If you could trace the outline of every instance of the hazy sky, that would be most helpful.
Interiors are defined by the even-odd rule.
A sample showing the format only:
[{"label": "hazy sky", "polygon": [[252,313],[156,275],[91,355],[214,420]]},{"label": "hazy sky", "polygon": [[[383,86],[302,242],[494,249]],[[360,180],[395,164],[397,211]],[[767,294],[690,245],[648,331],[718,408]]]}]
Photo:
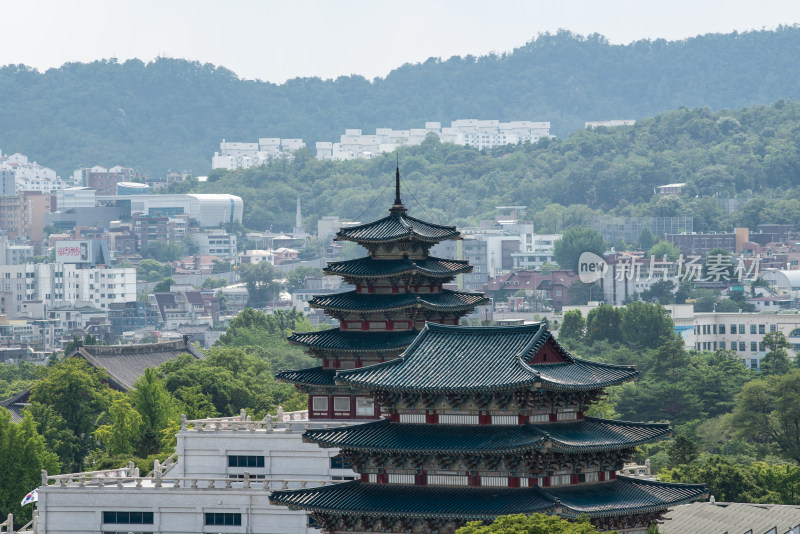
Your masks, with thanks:
[{"label": "hazy sky", "polygon": [[643,38],[680,39],[706,33],[740,31],[800,23],[800,0],[519,0],[411,0],[393,1],[371,0],[216,0],[1,0],[0,11],[0,65],[23,63],[43,70],[69,62],[115,57],[122,61],[134,57],[148,61],[160,56],[191,59],[225,66],[244,78],[255,78],[279,83],[297,76],[337,77],[356,73],[371,78],[384,75],[404,63],[423,62],[426,58],[508,51],[522,45],[540,33],[564,28],[580,34],[601,33],[614,43],[626,43]]}]

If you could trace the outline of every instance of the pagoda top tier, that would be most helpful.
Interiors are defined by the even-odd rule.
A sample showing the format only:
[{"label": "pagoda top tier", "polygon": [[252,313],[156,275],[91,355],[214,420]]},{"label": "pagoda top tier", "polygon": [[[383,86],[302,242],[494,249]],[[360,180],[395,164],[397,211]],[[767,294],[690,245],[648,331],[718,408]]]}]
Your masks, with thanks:
[{"label": "pagoda top tier", "polygon": [[496,327],[463,327],[427,323],[419,335],[398,359],[362,368],[337,372],[336,383],[374,390],[440,393],[458,393],[514,390],[524,388],[537,388],[560,391],[591,391],[634,380],[638,374],[633,366],[623,366],[594,362],[574,357],[557,343],[544,324]]},{"label": "pagoda top tier", "polygon": [[423,242],[432,244],[451,239],[457,239],[460,235],[455,226],[437,225],[408,216],[404,211],[392,211],[389,216],[375,221],[357,226],[342,229],[336,234],[335,241],[353,241],[360,244],[370,244],[387,243],[405,240]]}]

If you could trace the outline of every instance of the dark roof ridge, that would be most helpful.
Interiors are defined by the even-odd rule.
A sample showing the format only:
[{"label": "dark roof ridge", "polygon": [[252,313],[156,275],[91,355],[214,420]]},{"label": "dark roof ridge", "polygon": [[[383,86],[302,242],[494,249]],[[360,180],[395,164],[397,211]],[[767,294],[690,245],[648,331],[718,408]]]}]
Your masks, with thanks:
[{"label": "dark roof ridge", "polygon": [[539,331],[544,323],[538,323],[526,325],[480,326],[449,325],[431,322],[426,322],[425,328],[430,330],[455,331],[459,331],[465,334],[481,334],[504,333],[512,332],[517,333],[526,330],[534,330]]},{"label": "dark roof ridge", "polygon": [[671,423],[660,423],[644,422],[621,420],[608,419],[588,416],[584,416],[584,420],[605,423],[610,423],[623,425],[630,426],[637,426],[660,427],[670,428]]}]

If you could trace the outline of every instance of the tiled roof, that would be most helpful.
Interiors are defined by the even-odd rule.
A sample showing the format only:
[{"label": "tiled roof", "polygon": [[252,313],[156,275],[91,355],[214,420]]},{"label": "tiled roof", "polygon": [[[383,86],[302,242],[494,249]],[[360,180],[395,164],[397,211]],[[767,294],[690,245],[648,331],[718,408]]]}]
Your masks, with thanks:
[{"label": "tiled roof", "polygon": [[439,293],[425,294],[408,293],[396,294],[360,294],[355,291],[314,297],[309,303],[310,307],[322,308],[326,310],[347,311],[368,311],[377,312],[408,308],[413,306],[440,311],[453,311],[470,310],[477,306],[485,304],[489,301],[480,293],[459,292],[446,290]]},{"label": "tiled roof", "polygon": [[309,489],[275,491],[269,496],[272,504],[323,513],[416,518],[446,518],[468,520],[483,520],[511,514],[554,513],[560,506],[560,515],[572,517],[583,514],[589,517],[618,516],[662,510],[703,497],[708,493],[704,485],[675,484],[646,481],[624,477],[620,477],[611,482],[555,488],[527,488],[407,486],[384,484],[369,484],[355,481]]},{"label": "tiled roof", "polygon": [[335,386],[334,378],[336,373],[336,369],[326,369],[321,366],[317,367],[298,370],[293,370],[283,371],[276,374],[276,378],[294,383],[318,386]]},{"label": "tiled roof", "polygon": [[312,348],[354,352],[379,352],[394,351],[408,347],[420,332],[416,330],[408,331],[386,332],[343,331],[338,328],[311,332],[295,332],[287,339],[291,342]]},{"label": "tiled roof", "polygon": [[[748,531],[759,534],[770,532],[787,533],[800,524],[800,506],[794,505],[759,504],[753,503],[724,503],[698,502],[692,504],[675,507],[665,515],[663,524],[659,524],[659,532],[665,534],[684,534],[691,533],[714,534],[742,534]],[[777,531],[772,529],[777,527]]]},{"label": "tiled roof", "polygon": [[327,274],[369,278],[387,277],[404,273],[420,273],[429,277],[446,278],[452,277],[458,274],[471,271],[472,267],[467,260],[453,260],[430,257],[426,259],[406,259],[384,260],[374,259],[370,257],[365,257],[353,260],[338,262],[331,262],[324,270]]},{"label": "tiled roof", "polygon": [[552,336],[543,324],[496,327],[460,327],[426,323],[425,327],[400,358],[371,366],[339,372],[336,378],[337,382],[373,389],[396,391],[406,390],[436,392],[458,392],[488,390],[505,390],[528,386],[538,383],[547,389],[566,390],[592,390],[628,381],[638,376],[633,366],[619,366],[593,362],[572,357],[553,340],[552,342],[567,360],[566,362],[531,365],[527,363]]},{"label": "tiled roof", "polygon": [[396,241],[406,239],[435,243],[445,240],[457,238],[459,233],[454,226],[447,226],[430,223],[411,217],[401,212],[397,212],[376,221],[352,227],[341,229],[336,236],[335,240],[347,240],[359,243],[375,243]]},{"label": "tiled roof", "polygon": [[548,446],[554,450],[581,452],[612,450],[635,446],[660,439],[672,433],[669,425],[613,421],[593,418],[588,418],[579,422],[510,426],[482,425],[476,426],[391,423],[386,419],[359,425],[329,429],[316,429],[307,431],[303,437],[324,447],[333,447],[371,451],[397,451],[418,453],[510,453],[542,448]]},{"label": "tiled roof", "polygon": [[177,358],[180,354],[187,353],[199,359],[205,358],[203,354],[187,341],[180,340],[172,342],[134,345],[82,345],[70,356],[79,356],[85,359],[94,367],[104,369],[108,372],[110,380],[120,389],[124,391],[131,389],[135,381],[144,374],[145,368],[156,367],[166,362]]}]

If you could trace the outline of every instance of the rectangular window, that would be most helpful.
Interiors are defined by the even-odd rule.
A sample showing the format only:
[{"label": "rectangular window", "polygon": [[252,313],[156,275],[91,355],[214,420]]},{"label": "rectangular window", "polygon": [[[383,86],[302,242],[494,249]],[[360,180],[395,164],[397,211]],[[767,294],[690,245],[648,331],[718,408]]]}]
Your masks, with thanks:
[{"label": "rectangular window", "polygon": [[754,342],[754,341],[750,343],[750,351],[752,352],[756,352],[757,350],[757,342]]},{"label": "rectangular window", "polygon": [[758,369],[758,359],[754,358],[750,360],[750,368],[753,369]]},{"label": "rectangular window", "polygon": [[313,396],[312,399],[312,405],[313,411],[321,411],[328,412],[328,396]]},{"label": "rectangular window", "polygon": [[731,324],[730,327],[730,333],[732,334],[736,334],[737,330],[737,326],[735,324]]},{"label": "rectangular window", "polygon": [[374,402],[372,398],[364,397],[356,397],[356,416],[373,416],[375,412],[374,407]]},{"label": "rectangular window", "polygon": [[352,465],[346,462],[343,458],[339,457],[330,457],[330,469],[352,469]]},{"label": "rectangular window", "polygon": [[765,346],[763,342],[759,342],[759,352],[765,352]]},{"label": "rectangular window", "polygon": [[721,350],[725,350],[726,348],[726,342],[724,341],[720,341],[719,343],[719,347]]},{"label": "rectangular window", "polygon": [[721,334],[725,334],[726,332],[726,328],[724,324],[720,324],[719,327],[719,333]]},{"label": "rectangular window", "polygon": [[228,467],[258,467],[262,468],[265,467],[265,456],[234,455],[228,455]]},{"label": "rectangular window", "polygon": [[739,343],[739,351],[741,352],[745,352],[746,348],[746,343],[742,341],[740,342]]},{"label": "rectangular window", "polygon": [[745,335],[745,325],[743,324],[739,324],[738,333],[743,335],[744,333]]},{"label": "rectangular window", "polygon": [[334,397],[334,411],[339,412],[350,412],[350,397]]},{"label": "rectangular window", "polygon": [[713,334],[717,334],[717,326],[715,323],[713,326]]},{"label": "rectangular window", "polygon": [[242,526],[242,513],[205,513],[205,525],[210,526]]},{"label": "rectangular window", "polygon": [[765,331],[765,326],[767,326],[763,324],[759,324],[758,327],[758,333],[763,335],[763,334],[767,333]]},{"label": "rectangular window", "polygon": [[753,324],[751,324],[750,327],[750,334],[756,334],[757,332],[757,325]]},{"label": "rectangular window", "polygon": [[771,324],[770,327],[770,332],[772,332],[773,333],[777,331],[777,325],[773,324]]},{"label": "rectangular window", "polygon": [[154,512],[130,511],[103,511],[103,524],[154,524]]}]

